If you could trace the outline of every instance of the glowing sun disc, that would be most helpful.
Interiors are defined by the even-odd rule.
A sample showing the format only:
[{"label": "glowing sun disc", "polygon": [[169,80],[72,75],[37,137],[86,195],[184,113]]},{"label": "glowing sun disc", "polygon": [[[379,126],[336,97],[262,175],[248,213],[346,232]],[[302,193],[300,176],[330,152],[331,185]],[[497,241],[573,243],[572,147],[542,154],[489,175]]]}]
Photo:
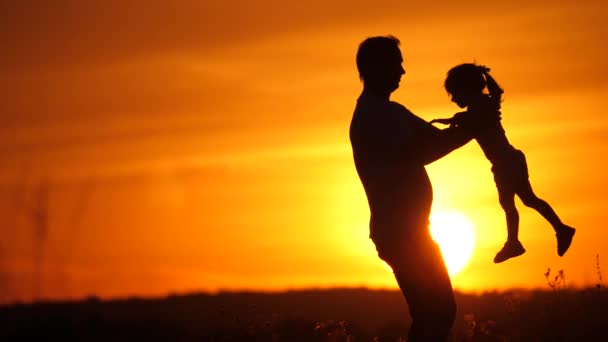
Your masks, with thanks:
[{"label": "glowing sun disc", "polygon": [[431,214],[430,221],[430,231],[431,235],[440,248],[449,274],[453,276],[459,273],[467,264],[472,256],[475,244],[475,235],[472,224],[463,214],[456,212],[438,212]]}]

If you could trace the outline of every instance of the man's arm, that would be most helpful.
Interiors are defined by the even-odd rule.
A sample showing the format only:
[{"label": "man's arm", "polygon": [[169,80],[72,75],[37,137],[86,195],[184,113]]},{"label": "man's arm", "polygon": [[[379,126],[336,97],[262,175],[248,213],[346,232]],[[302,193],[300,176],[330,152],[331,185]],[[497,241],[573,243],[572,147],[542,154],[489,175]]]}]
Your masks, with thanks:
[{"label": "man's arm", "polygon": [[465,128],[459,127],[452,127],[442,130],[416,116],[404,107],[400,106],[398,110],[402,111],[404,120],[394,120],[395,116],[387,116],[383,117],[374,113],[360,112],[356,114],[357,119],[351,129],[351,140],[361,154],[374,159],[379,158],[383,160],[408,161],[412,162],[416,160],[421,163],[428,164],[446,155],[452,151],[462,146],[471,140],[471,136]]},{"label": "man's arm", "polygon": [[426,131],[420,135],[421,139],[416,143],[420,147],[419,156],[425,165],[429,164],[445,156],[454,150],[461,147],[467,143],[472,139],[472,134],[466,127],[453,125],[448,128],[441,130],[424,121],[425,127],[420,129]]},{"label": "man's arm", "polygon": [[434,123],[438,123],[446,125],[451,125],[454,123],[454,119],[453,117],[451,118],[440,118],[431,120],[429,123],[433,124]]},{"label": "man's arm", "polygon": [[449,118],[440,118],[431,120],[429,123],[433,124],[434,123],[438,123],[446,125],[455,126],[462,125],[465,120],[466,120],[466,116],[467,112],[457,112],[453,117]]}]

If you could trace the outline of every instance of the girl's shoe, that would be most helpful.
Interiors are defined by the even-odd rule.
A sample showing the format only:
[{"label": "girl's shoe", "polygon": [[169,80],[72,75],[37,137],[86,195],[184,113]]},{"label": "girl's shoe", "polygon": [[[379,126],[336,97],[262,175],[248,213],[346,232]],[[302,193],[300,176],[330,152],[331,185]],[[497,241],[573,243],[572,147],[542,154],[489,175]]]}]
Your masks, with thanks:
[{"label": "girl's shoe", "polygon": [[525,250],[523,246],[519,240],[514,241],[507,241],[504,245],[502,249],[497,253],[494,259],[494,263],[500,263],[505,261],[509,259],[523,254]]}]

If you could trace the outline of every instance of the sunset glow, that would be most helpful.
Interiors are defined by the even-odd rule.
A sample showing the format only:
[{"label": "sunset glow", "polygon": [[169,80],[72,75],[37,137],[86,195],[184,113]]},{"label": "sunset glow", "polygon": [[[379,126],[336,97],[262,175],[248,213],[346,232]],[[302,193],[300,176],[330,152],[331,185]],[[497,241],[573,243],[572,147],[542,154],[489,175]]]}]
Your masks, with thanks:
[{"label": "sunset glow", "polygon": [[442,88],[447,70],[460,63],[474,61],[486,65],[505,91],[501,118],[510,142],[526,154],[533,191],[552,205],[565,223],[578,229],[572,247],[564,257],[557,257],[553,229],[537,213],[517,202],[520,213],[520,237],[527,253],[497,266],[491,260],[506,238],[505,220],[487,160],[475,141],[427,167],[434,191],[433,222],[439,242],[455,231],[466,240],[446,239],[458,247],[442,246],[455,289],[466,291],[547,287],[543,274],[548,267],[566,270],[569,287],[594,285],[597,280],[595,259],[599,253],[602,270],[608,269],[608,197],[608,116],[605,111],[608,88],[607,6],[604,1],[510,1],[500,2],[320,1],[126,1],[92,0],[88,1],[5,1],[0,12],[0,115],[0,230],[0,302],[69,298],[139,296],[228,289],[270,291],[316,287],[353,287],[396,288],[394,276],[385,269],[369,237],[369,207],[354,167],[347,129],[361,88],[354,57],[359,43],[368,36],[392,34],[400,39],[406,73],[392,98],[425,120],[450,116],[459,111]]},{"label": "sunset glow", "polygon": [[430,231],[433,238],[440,248],[450,276],[455,276],[466,266],[472,257],[475,245],[475,237],[473,228],[471,223],[463,214],[455,212],[438,212],[431,215]]}]

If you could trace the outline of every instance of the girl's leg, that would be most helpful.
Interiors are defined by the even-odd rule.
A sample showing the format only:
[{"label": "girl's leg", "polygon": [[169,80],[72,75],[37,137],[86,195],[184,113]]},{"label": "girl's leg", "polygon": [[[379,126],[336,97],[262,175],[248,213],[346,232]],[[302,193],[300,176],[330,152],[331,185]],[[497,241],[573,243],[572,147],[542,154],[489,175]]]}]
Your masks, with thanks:
[{"label": "girl's leg", "polygon": [[525,205],[536,210],[538,212],[551,224],[556,232],[559,228],[563,226],[562,222],[549,204],[535,195],[532,189],[530,182],[526,180],[526,181],[522,183],[517,192],[517,194]]},{"label": "girl's leg", "polygon": [[570,246],[575,233],[575,229],[566,225],[564,225],[555,212],[548,203],[536,196],[533,191],[528,180],[518,189],[517,194],[525,205],[534,209],[540,213],[545,219],[551,223],[556,234],[557,240],[557,251],[559,256],[563,256]]},{"label": "girl's leg", "polygon": [[508,238],[502,249],[497,253],[494,259],[494,263],[501,263],[513,257],[519,256],[525,252],[525,250],[518,238],[519,215],[514,202],[515,195],[509,183],[503,184],[499,181],[496,182],[499,194],[499,201],[506,215]]},{"label": "girl's leg", "polygon": [[519,215],[515,203],[515,193],[506,187],[503,187],[497,184],[498,191],[499,195],[499,201],[502,208],[505,213],[506,217],[507,229],[507,241],[518,241]]}]

